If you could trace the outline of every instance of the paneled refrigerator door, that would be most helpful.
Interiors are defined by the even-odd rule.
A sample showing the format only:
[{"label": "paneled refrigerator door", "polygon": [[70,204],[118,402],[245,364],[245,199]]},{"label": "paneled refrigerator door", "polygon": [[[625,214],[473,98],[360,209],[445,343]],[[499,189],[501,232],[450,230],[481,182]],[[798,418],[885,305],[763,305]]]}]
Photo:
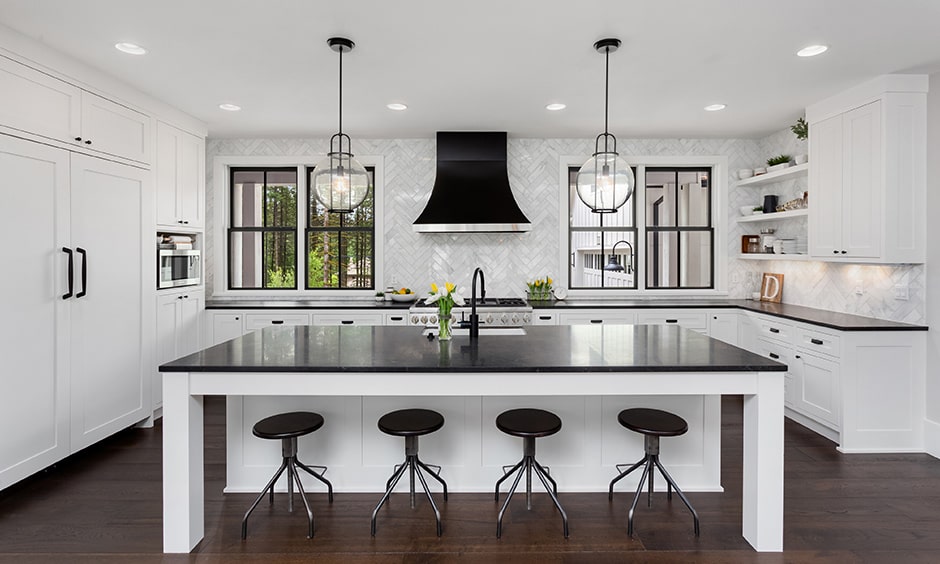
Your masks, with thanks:
[{"label": "paneled refrigerator door", "polygon": [[71,386],[71,445],[74,452],[151,415],[151,376],[149,363],[154,331],[144,332],[144,279],[153,286],[153,278],[145,278],[145,273],[155,272],[153,248],[143,246],[142,216],[152,217],[152,198],[148,191],[149,172],[109,161],[72,154],[71,239],[76,251],[76,298],[71,301],[71,347],[72,363]]},{"label": "paneled refrigerator door", "polygon": [[4,243],[3,274],[0,278],[0,310],[4,313],[0,327],[0,358],[4,359],[0,379],[0,455],[0,490],[44,468],[69,454],[68,352],[69,303],[62,297],[68,293],[69,284],[67,279],[69,240],[69,155],[67,151],[0,135],[0,238]]}]

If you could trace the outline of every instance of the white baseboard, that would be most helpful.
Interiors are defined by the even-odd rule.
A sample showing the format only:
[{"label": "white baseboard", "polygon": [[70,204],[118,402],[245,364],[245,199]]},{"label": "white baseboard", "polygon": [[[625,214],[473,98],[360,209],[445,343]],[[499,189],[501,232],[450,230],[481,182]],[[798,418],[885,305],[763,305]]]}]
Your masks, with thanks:
[{"label": "white baseboard", "polygon": [[940,458],[940,423],[928,419],[924,419],[924,442],[925,452],[936,458]]}]

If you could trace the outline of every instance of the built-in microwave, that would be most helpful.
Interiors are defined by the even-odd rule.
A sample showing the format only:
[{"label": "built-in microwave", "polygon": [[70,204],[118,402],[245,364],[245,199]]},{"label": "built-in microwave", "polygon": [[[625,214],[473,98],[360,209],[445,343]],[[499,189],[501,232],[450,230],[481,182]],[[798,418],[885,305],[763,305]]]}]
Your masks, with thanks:
[{"label": "built-in microwave", "polygon": [[196,285],[201,284],[201,250],[158,249],[157,289]]}]

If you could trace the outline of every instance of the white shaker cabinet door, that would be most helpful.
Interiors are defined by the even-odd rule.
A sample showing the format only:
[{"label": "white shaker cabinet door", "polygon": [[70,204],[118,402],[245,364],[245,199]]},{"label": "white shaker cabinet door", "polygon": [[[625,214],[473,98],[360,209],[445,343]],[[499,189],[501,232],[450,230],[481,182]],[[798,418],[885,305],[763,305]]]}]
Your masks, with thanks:
[{"label": "white shaker cabinet door", "polygon": [[848,112],[842,116],[844,141],[843,182],[846,188],[843,192],[842,237],[842,247],[847,257],[863,257],[876,258],[882,255],[881,245],[883,204],[881,198],[885,191],[882,168],[881,101],[876,101]]},{"label": "white shaker cabinet door", "polygon": [[203,228],[205,221],[205,144],[203,139],[165,123],[157,122],[155,177],[156,181],[155,189],[157,197],[157,223],[161,226],[191,228]]},{"label": "white shaker cabinet door", "polygon": [[81,90],[72,85],[0,55],[0,101],[0,125],[21,131],[60,141],[71,141],[80,136],[81,120]]},{"label": "white shaker cabinet door", "polygon": [[72,245],[76,250],[76,297],[71,302],[71,447],[74,452],[150,415],[151,403],[151,380],[143,343],[143,275],[153,256],[143,250],[141,221],[146,202],[148,172],[109,161],[73,154],[71,165],[71,220]]},{"label": "white shaker cabinet door", "polygon": [[842,114],[823,121],[813,124],[809,146],[811,166],[809,172],[809,238],[810,254],[821,259],[826,259],[841,256],[842,243],[843,143]]},{"label": "white shaker cabinet door", "polygon": [[69,157],[67,151],[0,135],[0,168],[4,180],[0,187],[0,237],[5,242],[4,261],[7,269],[0,278],[0,307],[6,322],[0,325],[0,355],[4,366],[0,373],[0,429],[0,490],[69,454],[68,415],[68,302],[62,299],[67,290],[67,255],[60,250],[68,245],[68,193]]},{"label": "white shaker cabinet door", "polygon": [[150,137],[151,117],[96,95],[82,91],[82,133],[80,142],[86,149],[103,152],[147,164],[151,163]]}]

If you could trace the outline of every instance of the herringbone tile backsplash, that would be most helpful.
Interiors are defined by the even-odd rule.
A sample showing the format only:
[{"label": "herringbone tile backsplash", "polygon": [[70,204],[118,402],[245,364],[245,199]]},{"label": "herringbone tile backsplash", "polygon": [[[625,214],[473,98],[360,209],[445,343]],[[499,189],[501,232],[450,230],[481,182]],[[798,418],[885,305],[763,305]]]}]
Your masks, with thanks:
[{"label": "herringbone tile backsplash", "polygon": [[[488,293],[492,295],[524,296],[525,280],[547,275],[559,277],[559,248],[567,243],[559,237],[559,222],[566,221],[559,205],[560,157],[580,154],[585,160],[593,151],[593,140],[565,139],[510,139],[508,145],[509,177],[517,202],[533,224],[530,233],[421,234],[413,232],[412,223],[425,205],[435,178],[435,140],[428,139],[353,140],[356,154],[384,156],[384,220],[384,285],[409,286],[423,291],[430,282],[453,281],[462,286],[469,286],[471,273],[477,265],[484,268]],[[761,271],[781,272],[785,275],[784,302],[855,314],[916,323],[925,322],[924,294],[925,270],[922,266],[878,266],[842,265],[819,262],[747,261],[730,259],[728,273],[730,298],[743,298],[758,289]],[[756,167],[772,155],[807,153],[805,143],[797,140],[787,129],[761,140],[735,139],[620,139],[620,154],[651,156],[727,156],[729,163],[728,231],[728,256],[733,257],[740,252],[740,236],[745,233],[736,222],[739,206],[760,202],[764,193],[776,192],[783,201],[801,195],[806,188],[805,178],[763,189],[737,188],[737,169]],[[328,149],[328,139],[210,139],[207,144],[207,220],[206,265],[210,265],[219,242],[213,241],[214,201],[213,157],[221,156],[322,156]],[[901,301],[893,299],[893,286],[899,282],[910,286],[910,300]],[[789,227],[805,234],[805,220]],[[215,273],[209,272],[207,287],[211,290]],[[864,292],[859,296],[854,292],[859,285]]]}]

